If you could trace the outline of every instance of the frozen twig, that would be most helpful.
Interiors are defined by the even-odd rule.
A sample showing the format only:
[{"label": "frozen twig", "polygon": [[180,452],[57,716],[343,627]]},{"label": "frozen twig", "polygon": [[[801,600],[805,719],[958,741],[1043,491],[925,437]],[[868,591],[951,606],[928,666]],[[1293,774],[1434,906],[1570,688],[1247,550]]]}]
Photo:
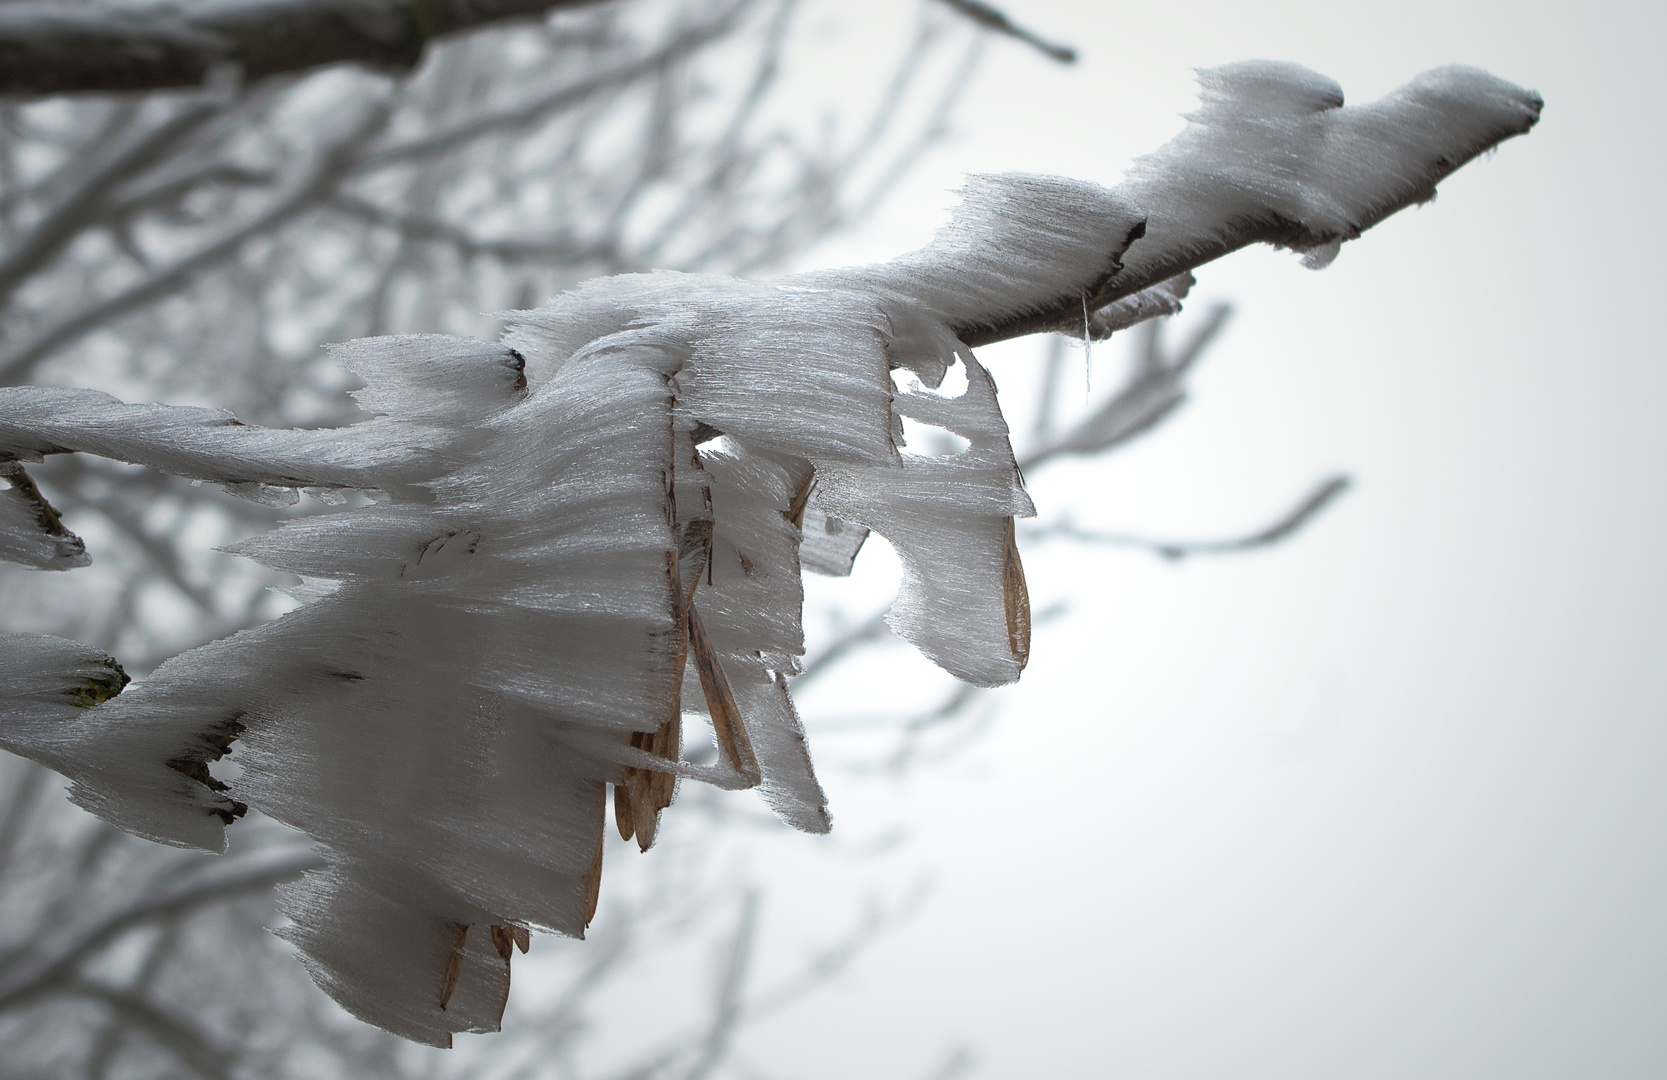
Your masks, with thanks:
[{"label": "frozen twig", "polygon": [[1538,122],[1543,103],[1540,96],[1473,68],[1451,67],[1428,71],[1375,103],[1346,107],[1338,84],[1296,65],[1254,61],[1200,71],[1203,101],[1181,133],[1159,150],[1136,160],[1111,198],[1146,215],[1139,243],[1091,289],[1031,304],[1025,311],[988,318],[971,316],[955,326],[958,337],[972,347],[1044,331],[1068,331],[1082,324],[1084,306],[1095,313],[1249,244],[1266,243],[1302,252],[1311,267],[1325,266],[1345,243],[1403,208],[1433,199],[1439,181],[1506,139],[1526,133]]}]

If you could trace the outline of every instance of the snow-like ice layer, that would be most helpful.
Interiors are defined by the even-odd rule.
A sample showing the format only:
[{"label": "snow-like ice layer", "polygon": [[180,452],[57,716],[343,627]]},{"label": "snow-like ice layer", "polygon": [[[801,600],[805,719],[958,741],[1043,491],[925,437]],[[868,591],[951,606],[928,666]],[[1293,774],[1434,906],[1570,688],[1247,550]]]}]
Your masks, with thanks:
[{"label": "snow-like ice layer", "polygon": [[961,359],[967,370],[967,389],[958,397],[946,397],[926,388],[898,393],[895,408],[900,414],[966,438],[970,447],[948,458],[905,454],[901,469],[830,466],[819,471],[818,502],[827,512],[874,529],[894,544],[904,567],[899,596],[886,617],[893,630],[955,676],[984,687],[1015,682],[1029,657],[1029,608],[1012,529],[1013,517],[1034,515],[1034,508],[1024,491],[990,377],[969,353]]},{"label": "snow-like ice layer", "polygon": [[807,833],[828,833],[833,825],[825,793],[816,777],[804,729],[795,709],[783,673],[766,671],[761,665],[738,661],[732,668],[731,679],[737,703],[746,720],[761,774],[760,794],[784,822]]},{"label": "snow-like ice layer", "polygon": [[961,191],[962,201],[929,246],[879,266],[809,273],[793,280],[813,285],[857,290],[922,308],[940,326],[996,325],[1019,315],[1056,308],[1062,299],[1092,298],[1121,266],[1120,258],[1144,228],[1145,210],[1125,197],[1093,183],[1052,176],[1010,173],[968,176]]},{"label": "snow-like ice layer", "polygon": [[202,408],[124,403],[102,392],[80,389],[18,387],[0,389],[0,460],[40,460],[45,454],[75,451],[147,466],[176,475],[224,484],[248,486],[403,489],[444,471],[448,438],[458,430],[409,421],[375,420],[342,429],[314,430],[271,429],[243,425],[227,412]]},{"label": "snow-like ice layer", "polygon": [[352,393],[363,409],[374,414],[431,423],[443,428],[466,429],[471,421],[482,419],[510,404],[526,387],[525,358],[499,344],[434,334],[373,337],[328,346],[331,353],[368,385]]},{"label": "snow-like ice layer", "polygon": [[[490,922],[465,923],[437,916],[434,903],[415,902],[409,889],[425,890],[425,882],[413,882],[397,862],[378,866],[361,865],[356,872],[338,866],[311,873],[279,889],[280,906],[295,922],[277,932],[300,947],[302,961],[319,985],[358,1017],[408,1039],[449,1048],[453,1031],[496,1032],[508,997],[513,946]],[[600,815],[600,788],[597,784],[597,810]]]},{"label": "snow-like ice layer", "polygon": [[583,346],[572,327],[653,326],[687,362],[677,379],[678,402],[701,422],[760,447],[807,458],[861,461],[896,460],[890,437],[887,314],[871,295],[834,288],[794,287],[664,271],[593,280],[533,311],[506,313],[506,342],[528,353],[555,357]]},{"label": "snow-like ice layer", "polygon": [[[1455,66],[1430,70],[1372,104],[1344,107],[1342,89],[1332,80],[1293,63],[1247,61],[1199,71],[1201,101],[1185,128],[1165,146],[1136,160],[1109,198],[1141,212],[1146,231],[1122,260],[1122,268],[1090,300],[1095,311],[1247,245],[1263,242],[1303,252],[1306,265],[1319,268],[1334,258],[1341,245],[1400,209],[1432,199],[1437,182],[1504,139],[1527,132],[1537,122],[1543,103],[1540,96],[1474,68]],[[1042,330],[1080,333],[1083,320],[1077,295],[1049,308],[1036,305],[1003,321],[973,314],[951,321],[951,327],[969,346]]]},{"label": "snow-like ice layer", "polygon": [[814,492],[804,517],[800,553],[801,566],[806,570],[827,576],[848,577],[854,566],[854,562],[870,532],[866,527],[827,514],[818,506]]},{"label": "snow-like ice layer", "polygon": [[1146,211],[1147,231],[1112,287],[1120,298],[1249,243],[1266,242],[1320,255],[1310,263],[1328,261],[1337,248],[1400,209],[1434,198],[1436,182],[1505,138],[1526,132],[1540,116],[1541,97],[1472,67],[1453,66],[1428,71],[1374,103],[1345,107],[1342,88],[1334,81],[1291,62],[1247,61],[1199,71],[1201,102],[1173,141],[1134,162],[1116,193]]},{"label": "snow-like ice layer", "polygon": [[82,540],[63,526],[55,510],[46,502],[20,463],[0,463],[0,480],[6,484],[0,488],[0,560],[45,570],[67,570],[88,565],[90,560]]},{"label": "snow-like ice layer", "polygon": [[115,660],[96,648],[71,640],[40,634],[0,634],[0,707],[4,708],[5,723],[0,726],[0,747],[29,756],[63,772],[74,769],[84,748],[79,728],[94,708],[118,694],[129,680]]},{"label": "snow-like ice layer", "polygon": [[718,651],[735,656],[757,655],[798,656],[804,651],[800,616],[804,597],[797,556],[799,530],[787,516],[805,471],[790,461],[726,438],[726,448],[700,455],[710,484],[711,513],[715,526],[710,559],[696,595],[706,629]]},{"label": "snow-like ice layer", "polygon": [[783,675],[791,673],[804,649],[800,619],[803,597],[798,554],[800,530],[793,518],[802,514],[811,471],[801,462],[755,448],[737,439],[725,439],[726,448],[703,455],[715,526],[708,576],[695,594],[714,647],[722,656],[736,703],[748,733],[761,776],[761,795],[786,823],[806,831],[827,832],[831,825],[826,797],[817,781],[802,727],[789,697]]},{"label": "snow-like ice layer", "polygon": [[[394,924],[531,925],[580,935],[589,916],[601,845],[604,785],[619,776],[618,760],[597,741],[656,729],[675,707],[683,660],[668,560],[675,555],[666,476],[672,445],[670,374],[678,362],[639,330],[611,335],[580,351],[545,385],[526,395],[494,373],[507,406],[475,410],[469,429],[446,441],[472,447],[468,463],[429,483],[423,505],[396,502],[304,521],[249,542],[241,550],[275,566],[342,579],[342,587],[271,623],[178,656],[124,695],[47,734],[8,716],[10,743],[70,774],[77,802],[133,831],[166,842],[220,850],[225,826],[249,803],[320,841],[347,881],[401,881],[394,898],[412,911]],[[362,1016],[428,1042],[482,1026],[481,1016],[437,1005],[441,985],[407,987],[397,942],[354,961],[339,951],[358,934],[351,910],[294,900],[295,939],[325,987]],[[453,402],[478,374],[479,343],[457,342],[459,381],[434,391]],[[233,791],[218,790],[207,765],[233,746],[242,770]],[[381,1009],[395,989],[430,1001],[425,1028],[407,1012]],[[397,417],[433,410],[432,400],[393,395],[378,403]]]}]

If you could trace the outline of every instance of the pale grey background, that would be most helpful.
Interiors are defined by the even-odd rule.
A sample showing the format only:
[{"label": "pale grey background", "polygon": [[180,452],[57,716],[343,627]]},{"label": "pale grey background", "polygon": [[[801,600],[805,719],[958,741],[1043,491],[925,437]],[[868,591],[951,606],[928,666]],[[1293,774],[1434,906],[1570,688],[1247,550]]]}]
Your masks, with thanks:
[{"label": "pale grey background", "polygon": [[[1032,666],[990,734],[958,763],[904,786],[830,778],[839,830],[856,837],[900,815],[913,823],[913,841],[879,869],[852,861],[854,877],[930,870],[937,888],[917,921],[861,961],[839,989],[748,1040],[749,1054],[793,1077],[915,1076],[957,1043],[977,1046],[984,1075],[1164,1078],[1636,1077],[1667,1074],[1667,881],[1663,643],[1663,363],[1656,308],[1663,240],[1663,15],[1647,4],[1110,4],[1040,0],[1007,5],[1024,23],[1082,46],[1083,63],[1063,70],[1016,46],[994,46],[950,143],[933,154],[876,224],[811,261],[882,257],[924,240],[962,171],[1024,169],[1115,181],[1125,161],[1168,138],[1191,99],[1190,68],[1253,56],[1298,60],[1340,80],[1352,101],[1370,100],[1428,66],[1465,61],[1543,92],[1542,126],[1444,184],[1439,201],[1383,224],[1317,275],[1284,253],[1248,252],[1204,271],[1194,307],[1225,297],[1240,310],[1180,419],[1106,467],[1066,469],[1032,489],[1043,514],[1072,504],[1083,522],[1201,537],[1253,527],[1329,469],[1352,472],[1358,487],[1295,542],[1270,553],[1171,566],[1142,554],[1047,546],[1026,557],[1037,601],[1071,595],[1077,614],[1039,633]],[[831,925],[850,904],[836,873],[801,858],[782,844],[769,956],[806,948],[795,916],[825,908]],[[860,79],[868,44],[847,27],[799,77]],[[1018,345],[985,357],[1017,399],[1038,350]],[[884,552],[852,588],[884,589]],[[895,15],[873,2],[875,27]]]}]

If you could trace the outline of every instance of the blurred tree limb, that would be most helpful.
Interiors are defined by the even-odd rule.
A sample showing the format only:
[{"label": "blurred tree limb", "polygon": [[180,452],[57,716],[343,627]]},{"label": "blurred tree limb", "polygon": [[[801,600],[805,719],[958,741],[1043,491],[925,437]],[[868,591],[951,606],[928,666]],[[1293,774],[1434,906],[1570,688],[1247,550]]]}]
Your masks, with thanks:
[{"label": "blurred tree limb", "polygon": [[400,72],[417,66],[429,41],[505,20],[539,18],[553,10],[594,4],[600,0],[203,0],[186,4],[122,3],[66,3],[53,0],[0,5],[0,93],[30,95],[88,92],[144,91],[197,86],[222,69],[248,83],[272,75],[348,61]]}]

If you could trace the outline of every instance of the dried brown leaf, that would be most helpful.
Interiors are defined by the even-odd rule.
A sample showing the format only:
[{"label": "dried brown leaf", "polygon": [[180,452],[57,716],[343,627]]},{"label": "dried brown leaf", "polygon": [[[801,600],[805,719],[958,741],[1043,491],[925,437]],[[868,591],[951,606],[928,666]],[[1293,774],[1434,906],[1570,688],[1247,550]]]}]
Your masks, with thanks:
[{"label": "dried brown leaf", "polygon": [[1030,649],[1031,627],[1031,613],[1026,582],[1016,542],[1014,518],[1010,517],[1006,519],[1006,542],[1003,572],[1003,598],[1011,653],[1021,669],[1027,664]]},{"label": "dried brown leaf", "polygon": [[718,658],[705,632],[695,608],[691,605],[687,612],[688,640],[702,688],[707,702],[718,744],[731,766],[755,785],[761,781],[761,774],[747,733],[729,683]]},{"label": "dried brown leaf", "polygon": [[458,927],[456,940],[445,973],[439,1001],[439,1005],[442,1010],[446,1009],[456,987],[460,975],[464,957],[464,950],[469,924],[453,924]]}]

